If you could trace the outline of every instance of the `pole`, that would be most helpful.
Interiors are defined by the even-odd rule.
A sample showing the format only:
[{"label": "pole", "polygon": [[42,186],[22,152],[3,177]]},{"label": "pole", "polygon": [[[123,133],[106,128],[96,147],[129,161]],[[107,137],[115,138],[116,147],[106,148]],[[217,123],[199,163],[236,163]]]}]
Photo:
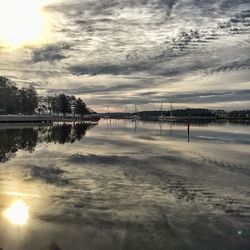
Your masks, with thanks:
[{"label": "pole", "polygon": [[171,118],[173,115],[172,108],[173,110],[172,104],[172,100],[171,103],[171,110],[170,114]]}]

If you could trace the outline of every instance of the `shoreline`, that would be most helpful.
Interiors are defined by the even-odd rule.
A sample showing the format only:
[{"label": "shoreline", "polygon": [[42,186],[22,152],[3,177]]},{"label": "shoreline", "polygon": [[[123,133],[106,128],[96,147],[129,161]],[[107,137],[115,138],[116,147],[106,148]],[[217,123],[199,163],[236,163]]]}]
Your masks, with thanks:
[{"label": "shoreline", "polygon": [[219,117],[195,116],[184,116],[166,117],[163,119],[159,117],[137,117],[135,118],[131,117],[111,116],[109,117],[100,115],[88,116],[79,118],[75,117],[63,117],[44,115],[0,115],[0,124],[22,123],[32,123],[36,124],[38,123],[42,124],[58,122],[97,122],[101,119],[110,119],[140,121],[147,121],[170,122],[183,122],[206,121],[235,121],[250,122],[250,118],[229,117],[225,118]]},{"label": "shoreline", "polygon": [[96,122],[100,120],[100,118],[95,116],[88,116],[79,118],[69,117],[47,116],[49,115],[7,115],[0,115],[0,123],[44,123],[63,122]]}]

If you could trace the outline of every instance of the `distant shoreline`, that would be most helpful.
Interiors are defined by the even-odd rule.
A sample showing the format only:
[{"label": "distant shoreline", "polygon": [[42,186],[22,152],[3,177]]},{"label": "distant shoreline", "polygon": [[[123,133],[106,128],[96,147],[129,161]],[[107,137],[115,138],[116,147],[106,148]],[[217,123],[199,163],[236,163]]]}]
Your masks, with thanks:
[{"label": "distant shoreline", "polygon": [[206,116],[172,116],[174,117],[167,116],[162,119],[162,118],[155,116],[150,117],[150,116],[139,117],[133,118],[132,116],[130,117],[124,117],[117,115],[118,116],[114,115],[110,114],[112,115],[107,115],[99,116],[103,119],[114,119],[133,120],[152,121],[163,121],[161,122],[168,121],[183,121],[202,120],[235,120],[250,121],[250,118],[248,117],[242,118],[244,117],[224,117]]},{"label": "distant shoreline", "polygon": [[112,114],[108,115],[104,115],[100,114],[101,115],[90,115],[82,117],[71,117],[67,116],[65,117],[61,116],[39,115],[0,115],[0,123],[42,123],[65,122],[96,122],[102,119],[110,119],[133,120],[149,121],[172,122],[182,122],[203,121],[214,121],[218,120],[237,121],[250,121],[250,117],[224,117],[202,116],[177,116],[169,117],[167,116],[163,119],[157,116],[135,117],[131,116],[131,117]]}]

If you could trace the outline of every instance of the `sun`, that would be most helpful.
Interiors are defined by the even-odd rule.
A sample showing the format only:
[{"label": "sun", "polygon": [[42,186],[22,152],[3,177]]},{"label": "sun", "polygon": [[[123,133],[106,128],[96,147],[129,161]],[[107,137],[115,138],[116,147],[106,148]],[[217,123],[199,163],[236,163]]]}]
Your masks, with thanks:
[{"label": "sun", "polygon": [[29,217],[29,211],[26,205],[22,200],[17,200],[19,201],[14,202],[11,206],[4,211],[4,217],[10,222],[15,225],[23,225],[27,224]]},{"label": "sun", "polygon": [[35,43],[42,39],[43,36],[46,29],[46,19],[44,14],[42,11],[42,0],[0,0],[0,42],[8,46],[14,46],[23,45],[31,43]]}]

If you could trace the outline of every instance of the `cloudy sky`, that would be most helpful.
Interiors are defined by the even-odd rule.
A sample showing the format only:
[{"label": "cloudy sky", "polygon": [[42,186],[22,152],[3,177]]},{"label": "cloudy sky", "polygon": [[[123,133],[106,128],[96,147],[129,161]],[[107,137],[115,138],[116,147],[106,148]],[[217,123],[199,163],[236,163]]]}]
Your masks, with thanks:
[{"label": "cloudy sky", "polygon": [[[162,101],[167,110],[172,99],[174,106],[220,108],[232,109],[237,108],[250,108],[250,0],[38,0],[40,20],[32,13],[35,9],[29,8],[31,0],[22,0],[28,4],[19,5],[17,0],[12,0],[12,12],[5,16],[6,21],[1,19],[0,32],[0,74],[9,77],[19,85],[34,84],[41,94],[55,94],[61,92],[83,97],[86,103],[98,111],[106,110],[107,105],[114,110],[125,110],[126,105],[131,110],[135,102],[139,109],[159,109]],[[6,42],[11,32],[19,38],[17,43]],[[8,14],[7,7],[8,0],[2,0],[0,6],[3,12]],[[43,36],[37,36],[38,26],[43,32]],[[36,34],[38,39],[31,42],[31,36]],[[8,27],[8,32],[2,31]]]}]

